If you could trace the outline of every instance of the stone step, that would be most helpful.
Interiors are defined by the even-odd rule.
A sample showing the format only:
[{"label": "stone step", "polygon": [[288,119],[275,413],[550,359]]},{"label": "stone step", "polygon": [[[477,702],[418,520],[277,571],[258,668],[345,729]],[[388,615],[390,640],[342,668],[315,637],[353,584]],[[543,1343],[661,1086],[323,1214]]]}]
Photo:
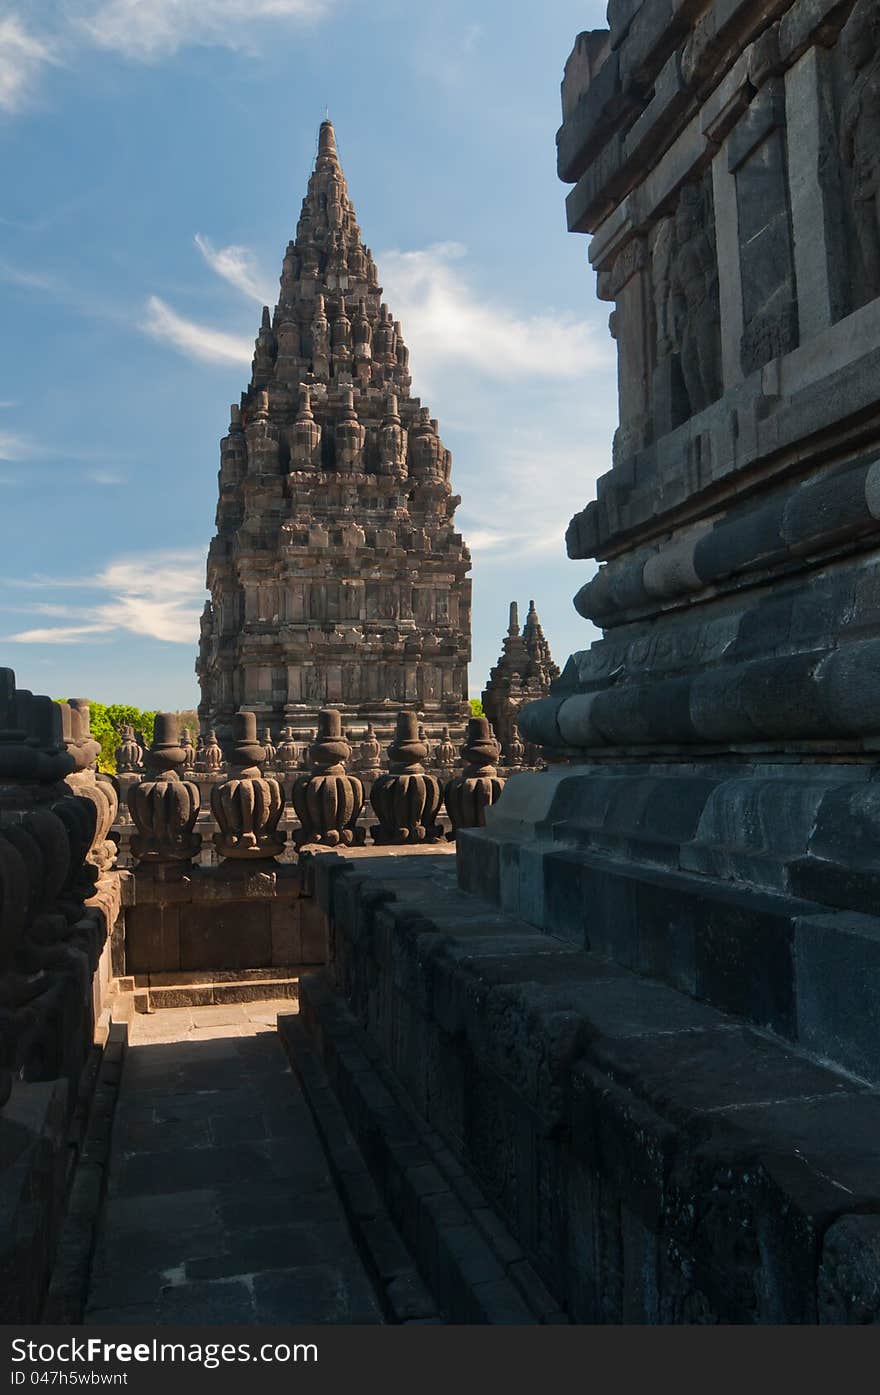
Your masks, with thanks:
[{"label": "stone step", "polygon": [[[134,1010],[138,1013],[147,1013],[161,1009],[176,1007],[196,1007],[288,999],[295,1003],[298,999],[299,971],[276,968],[265,974],[240,971],[234,975],[162,975],[152,976],[153,981],[136,985],[133,992]],[[156,977],[166,981],[155,983]]]}]

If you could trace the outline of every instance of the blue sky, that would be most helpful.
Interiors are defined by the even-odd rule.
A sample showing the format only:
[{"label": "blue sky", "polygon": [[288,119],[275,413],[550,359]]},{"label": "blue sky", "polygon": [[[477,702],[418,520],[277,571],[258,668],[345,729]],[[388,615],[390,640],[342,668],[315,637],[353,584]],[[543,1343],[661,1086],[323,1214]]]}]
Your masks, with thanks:
[{"label": "blue sky", "polygon": [[1,659],[32,690],[168,708],[193,706],[199,696],[193,670],[207,546],[213,531],[219,439],[246,380],[263,296],[273,305],[283,250],[293,234],[325,107],[330,110],[349,189],[389,303],[410,345],[414,389],[429,403],[452,454],[458,525],[473,549],[474,633],[471,691],[478,694],[498,653],[510,599],[535,599],[557,663],[596,635],[570,604],[593,565],[566,560],[563,535],[569,516],[593,496],[595,479],[608,468],[616,414],[615,351],[586,261],[587,240],[565,232],[564,187],[555,177],[561,71],[577,31],[604,25],[604,8],[592,0],[547,0],[540,6],[446,0],[430,5],[380,0],[0,0],[0,153],[5,171],[0,209],[0,290],[5,328],[0,354]]}]

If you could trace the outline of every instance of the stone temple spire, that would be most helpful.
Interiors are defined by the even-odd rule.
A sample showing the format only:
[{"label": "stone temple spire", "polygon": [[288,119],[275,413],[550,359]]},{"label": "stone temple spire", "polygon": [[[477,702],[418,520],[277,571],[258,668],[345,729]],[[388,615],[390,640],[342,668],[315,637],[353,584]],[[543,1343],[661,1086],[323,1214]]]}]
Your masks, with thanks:
[{"label": "stone temple spire", "polygon": [[488,683],[482,695],[483,708],[494,729],[497,738],[507,753],[514,736],[518,711],[523,704],[545,696],[553,679],[559,676],[559,669],[554,663],[532,599],[522,632],[520,627],[517,601],[510,602],[508,631],[503,640],[501,657],[491,671]]},{"label": "stone temple spire", "polygon": [[549,645],[545,637],[537,613],[534,600],[530,600],[528,613],[522,634],[524,644],[533,668],[546,676],[548,682],[559,676],[560,671],[557,665],[553,662]]},{"label": "stone temple spire", "polygon": [[374,259],[363,238],[339,157],[334,129],[327,119],[320,126],[316,155],[296,226],[283,258],[277,306],[265,309],[256,339],[251,378],[222,449],[217,531],[209,552],[208,583],[213,598],[205,618],[197,668],[202,689],[201,722],[228,736],[234,713],[244,706],[277,737],[285,726],[305,741],[323,706],[338,708],[356,738],[359,721],[372,722],[378,739],[387,744],[399,706],[417,709],[432,740],[446,725],[459,742],[468,716],[466,670],[470,646],[470,557],[453,521],[457,503],[450,481],[451,458],[430,409],[410,393],[409,354],[400,323],[383,297]]}]

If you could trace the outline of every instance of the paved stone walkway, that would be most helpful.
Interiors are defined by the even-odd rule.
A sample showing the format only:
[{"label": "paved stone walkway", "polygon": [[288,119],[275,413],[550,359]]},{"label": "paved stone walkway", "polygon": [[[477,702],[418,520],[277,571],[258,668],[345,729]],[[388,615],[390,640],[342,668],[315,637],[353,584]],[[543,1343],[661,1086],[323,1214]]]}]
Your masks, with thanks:
[{"label": "paved stone walkway", "polygon": [[284,1002],[166,1010],[135,1017],[116,1110],[106,1197],[99,1223],[85,1322],[238,1323],[381,1323],[376,1296],[354,1245],[309,1110],[275,1032],[276,1013],[290,1013],[292,1004]]}]

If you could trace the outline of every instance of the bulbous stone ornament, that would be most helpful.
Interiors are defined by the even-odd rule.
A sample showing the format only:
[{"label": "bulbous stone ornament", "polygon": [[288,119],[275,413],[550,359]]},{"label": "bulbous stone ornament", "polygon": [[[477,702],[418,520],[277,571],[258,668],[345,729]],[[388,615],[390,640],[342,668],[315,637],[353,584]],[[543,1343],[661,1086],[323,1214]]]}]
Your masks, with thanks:
[{"label": "bulbous stone ornament", "polygon": [[402,710],[397,716],[395,740],[389,746],[390,771],[374,782],[369,799],[379,822],[372,832],[373,841],[378,844],[436,842],[443,837],[442,829],[435,824],[441,801],[440,781],[425,772],[423,762],[427,754],[427,747],[419,737],[418,714]]},{"label": "bulbous stone ornament", "polygon": [[130,812],[138,830],[131,843],[133,856],[144,863],[189,863],[200,851],[202,836],[193,832],[200,805],[200,796],[197,784],[179,777],[187,754],[179,742],[177,718],[174,714],[157,713],[154,726],[154,738],[145,758],[147,777],[129,789],[127,798]]},{"label": "bulbous stone ornament", "polygon": [[116,750],[116,766],[118,774],[130,774],[141,773],[143,769],[143,752],[135,736],[134,727],[129,724],[123,726],[121,743]]},{"label": "bulbous stone ornament", "polygon": [[342,845],[349,846],[363,843],[365,831],[356,827],[364,802],[363,786],[359,778],[346,774],[346,761],[351,757],[351,747],[343,731],[340,713],[334,709],[320,709],[317,737],[310,749],[311,773],[296,779],[291,792],[292,803],[301,825],[294,835],[298,848],[312,842],[331,847]]},{"label": "bulbous stone ornament", "polygon": [[223,763],[223,753],[216,736],[215,730],[211,729],[204,745],[202,756],[205,772],[214,776],[220,773]]},{"label": "bulbous stone ornament", "polygon": [[475,717],[468,721],[466,738],[461,748],[461,753],[466,763],[462,773],[448,782],[445,788],[445,803],[452,825],[448,838],[453,841],[459,828],[485,827],[485,810],[499,799],[505,781],[497,775],[496,764],[501,751],[486,717]]},{"label": "bulbous stone ornament", "polygon": [[276,755],[277,765],[286,773],[290,773],[296,770],[299,760],[299,748],[294,738],[293,727],[287,726],[281,729],[281,739],[277,748]]},{"label": "bulbous stone ornament", "polygon": [[233,719],[234,745],[228,761],[236,773],[212,788],[210,797],[211,809],[221,829],[212,839],[222,857],[239,860],[269,859],[279,856],[284,850],[286,836],[278,827],[284,805],[284,795],[277,780],[263,776],[262,767],[265,760],[265,749],[257,740],[256,715],[252,712],[238,712]]}]

